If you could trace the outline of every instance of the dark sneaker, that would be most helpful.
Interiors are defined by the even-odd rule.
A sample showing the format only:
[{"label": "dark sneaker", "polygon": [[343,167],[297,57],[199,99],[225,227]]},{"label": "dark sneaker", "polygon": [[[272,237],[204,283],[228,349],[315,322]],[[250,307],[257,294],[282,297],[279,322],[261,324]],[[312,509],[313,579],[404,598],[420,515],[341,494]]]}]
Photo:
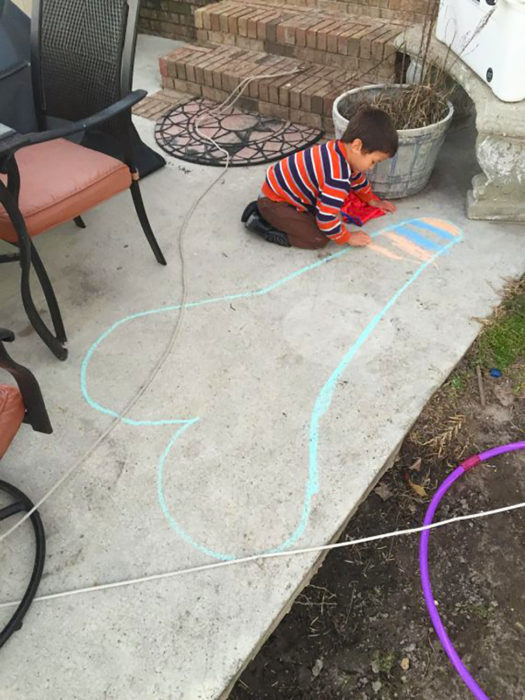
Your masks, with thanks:
[{"label": "dark sneaker", "polygon": [[262,218],[258,210],[256,202],[251,202],[246,208],[240,220],[245,224],[245,226],[248,230],[261,236],[267,241],[286,247],[291,247],[287,234],[274,228]]},{"label": "dark sneaker", "polygon": [[257,203],[256,201],[253,201],[248,204],[243,213],[241,217],[241,222],[246,224],[251,215],[255,213],[259,214],[258,210]]}]

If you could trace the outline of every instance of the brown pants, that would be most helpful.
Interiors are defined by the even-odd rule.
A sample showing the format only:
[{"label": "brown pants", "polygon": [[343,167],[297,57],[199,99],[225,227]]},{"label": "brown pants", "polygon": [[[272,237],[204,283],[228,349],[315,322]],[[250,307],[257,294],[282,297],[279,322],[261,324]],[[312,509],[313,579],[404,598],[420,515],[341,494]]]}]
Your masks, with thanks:
[{"label": "brown pants", "polygon": [[290,244],[296,247],[308,249],[316,249],[323,248],[328,243],[328,239],[318,228],[313,214],[296,210],[293,206],[283,202],[275,202],[265,197],[260,197],[257,203],[260,214],[271,226],[287,234]]}]

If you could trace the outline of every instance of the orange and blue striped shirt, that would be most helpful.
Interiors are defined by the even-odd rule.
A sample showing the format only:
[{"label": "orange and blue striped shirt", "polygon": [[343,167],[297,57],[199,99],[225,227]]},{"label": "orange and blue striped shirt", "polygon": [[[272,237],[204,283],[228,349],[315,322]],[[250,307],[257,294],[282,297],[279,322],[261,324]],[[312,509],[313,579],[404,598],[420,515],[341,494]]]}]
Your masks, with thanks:
[{"label": "orange and blue striped shirt", "polygon": [[350,234],[341,223],[341,209],[351,189],[363,201],[367,202],[374,197],[365,174],[351,169],[340,141],[333,140],[323,144],[314,146],[294,154],[270,166],[262,190],[262,195],[274,201],[288,203],[300,211],[308,211],[315,214],[318,228],[328,237],[338,243],[347,243]]}]

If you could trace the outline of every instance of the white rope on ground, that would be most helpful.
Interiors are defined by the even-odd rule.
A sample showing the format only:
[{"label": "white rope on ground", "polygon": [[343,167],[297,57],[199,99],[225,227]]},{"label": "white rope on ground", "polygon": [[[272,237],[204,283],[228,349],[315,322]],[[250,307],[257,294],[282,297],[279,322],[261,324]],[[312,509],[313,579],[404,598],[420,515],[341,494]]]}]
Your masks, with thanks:
[{"label": "white rope on ground", "polygon": [[[81,594],[95,592],[161,580],[189,574],[199,573],[221,568],[269,559],[322,552],[340,548],[354,546],[380,540],[418,533],[464,521],[469,521],[520,509],[525,508],[525,501],[516,504],[486,511],[459,516],[427,525],[370,536],[348,541],[293,550],[288,550],[249,556],[231,560],[217,562],[130,579],[59,592],[35,597],[33,602],[54,600]],[[0,609],[17,606],[20,601],[0,602]]]},{"label": "white rope on ground", "polygon": [[[212,139],[202,134],[197,123],[196,130],[201,136],[209,141],[227,156],[224,168],[212,182],[193,203],[183,220],[179,236],[178,248],[181,270],[181,293],[180,312],[165,349],[148,376],[136,393],[125,406],[118,417],[114,418],[89,449],[77,460],[73,464],[34,505],[32,509],[28,511],[8,529],[0,535],[0,543],[10,535],[38,509],[46,502],[49,498],[78,468],[82,466],[113,431],[120,422],[121,418],[127,415],[149,388],[161,370],[172,351],[181,328],[187,292],[185,274],[185,265],[183,245],[185,233],[195,210],[202,200],[225,174],[230,164],[230,154]],[[296,68],[291,71],[269,74],[254,75],[244,78],[230,94],[223,103],[211,112],[212,114],[233,106],[251,82],[258,80],[273,79],[301,72],[304,69]],[[205,115],[201,115],[198,120],[202,119]]]}]

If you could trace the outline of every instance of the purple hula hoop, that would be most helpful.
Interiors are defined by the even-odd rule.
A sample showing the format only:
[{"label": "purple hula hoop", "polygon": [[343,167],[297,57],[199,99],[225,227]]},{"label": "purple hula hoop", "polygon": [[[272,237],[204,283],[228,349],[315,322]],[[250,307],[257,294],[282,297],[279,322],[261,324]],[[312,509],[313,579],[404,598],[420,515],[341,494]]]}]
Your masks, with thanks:
[{"label": "purple hula hoop", "polygon": [[[428,561],[428,548],[430,529],[421,532],[419,557],[421,582],[425,601],[434,628],[445,651],[456,670],[468,688],[478,700],[490,700],[477,683],[461,660],[446,632],[437,609],[432,590],[430,579]],[[442,483],[435,494],[426,512],[423,525],[427,526],[432,523],[437,507],[445,494],[456,480],[466,472],[482,462],[502,454],[519,450],[525,449],[525,441],[499,446],[468,458],[449,475]]]}]

